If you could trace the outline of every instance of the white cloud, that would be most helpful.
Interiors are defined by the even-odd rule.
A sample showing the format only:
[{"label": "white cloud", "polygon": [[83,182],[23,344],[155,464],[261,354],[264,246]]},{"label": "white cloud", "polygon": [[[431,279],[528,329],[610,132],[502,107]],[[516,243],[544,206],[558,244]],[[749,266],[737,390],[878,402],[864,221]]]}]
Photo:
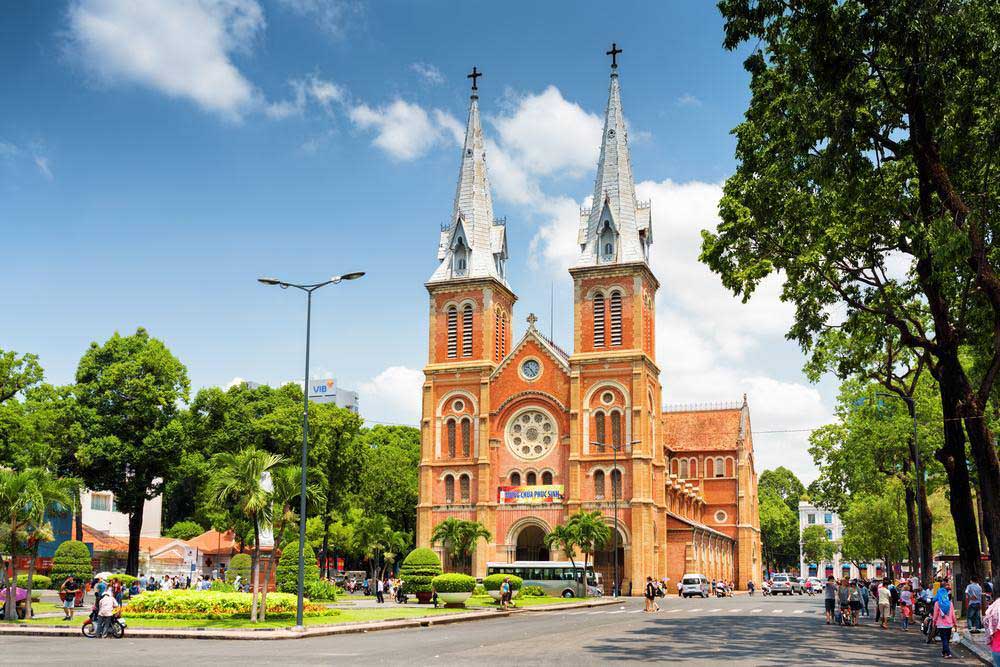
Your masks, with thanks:
[{"label": "white cloud", "polygon": [[435,66],[431,64],[420,62],[415,62],[410,65],[410,69],[416,73],[424,82],[434,85],[439,85],[445,82],[445,78],[441,71]]},{"label": "white cloud", "polygon": [[399,161],[409,161],[420,157],[449,134],[453,136],[456,128],[462,127],[452,116],[439,110],[433,110],[431,114],[417,104],[398,99],[387,106],[373,108],[363,103],[351,109],[349,115],[352,122],[359,128],[373,130],[377,133],[372,143],[380,148],[392,158]]},{"label": "white cloud", "polygon": [[432,113],[436,123],[460,146],[464,143],[466,131],[465,127],[459,120],[449,113],[436,109]]},{"label": "white cloud", "polygon": [[290,99],[277,102],[268,103],[265,107],[265,114],[274,119],[282,119],[292,116],[299,116],[304,113],[309,101],[321,106],[327,113],[331,112],[332,102],[342,102],[346,94],[342,88],[330,81],[322,79],[314,74],[302,79],[289,80],[289,84],[293,90],[293,95]]},{"label": "white cloud", "polygon": [[38,155],[34,156],[34,162],[40,173],[47,179],[51,181],[54,177],[51,171],[48,158]]},{"label": "white cloud", "polygon": [[359,388],[359,396],[363,414],[372,421],[418,425],[420,418],[422,387],[424,380],[424,372],[403,366],[390,366],[381,372],[370,381],[363,383]]},{"label": "white cloud", "polygon": [[685,93],[676,100],[676,104],[679,106],[696,107],[702,106],[702,102],[700,99],[689,93]]},{"label": "white cloud", "polygon": [[3,141],[0,141],[0,157],[7,158],[13,158],[21,153],[20,149],[15,145],[11,143]]},{"label": "white cloud", "polygon": [[354,22],[363,17],[365,9],[363,4],[356,0],[279,0],[279,4],[299,15],[308,19],[334,39],[343,39]]}]

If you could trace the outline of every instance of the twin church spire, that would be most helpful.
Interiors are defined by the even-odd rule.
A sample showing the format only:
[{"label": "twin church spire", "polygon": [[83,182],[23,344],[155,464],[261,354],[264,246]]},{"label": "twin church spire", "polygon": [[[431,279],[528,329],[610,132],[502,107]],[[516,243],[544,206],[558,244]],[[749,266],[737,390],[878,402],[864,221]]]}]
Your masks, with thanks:
[{"label": "twin church spire", "polygon": [[[617,55],[622,52],[614,44],[608,53],[612,58],[611,79],[593,199],[590,208],[582,211],[578,235],[579,253],[575,266],[579,267],[648,261],[648,247],[652,241],[649,204],[640,204],[636,199],[617,69]],[[473,67],[471,98],[459,176],[451,219],[441,230],[438,253],[439,266],[428,282],[433,283],[465,278],[494,278],[506,286],[505,264],[508,256],[505,222],[494,218],[486,164],[485,143],[479,114],[477,78],[483,75]]]}]

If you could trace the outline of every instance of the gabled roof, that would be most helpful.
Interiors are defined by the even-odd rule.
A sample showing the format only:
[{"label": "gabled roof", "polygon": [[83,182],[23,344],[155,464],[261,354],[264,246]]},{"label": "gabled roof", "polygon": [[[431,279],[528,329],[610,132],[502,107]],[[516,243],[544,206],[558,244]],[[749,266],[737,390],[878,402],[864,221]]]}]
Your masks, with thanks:
[{"label": "gabled roof", "polygon": [[234,531],[231,530],[224,533],[214,530],[209,530],[204,533],[192,539],[187,541],[188,545],[199,550],[202,554],[217,555],[223,555],[230,554],[237,550]]},{"label": "gabled roof", "polygon": [[569,356],[566,352],[543,336],[537,329],[535,325],[535,316],[531,313],[528,318],[529,325],[523,336],[493,372],[491,378],[500,374],[518,355],[529,340],[534,340],[565,373],[570,373]]},{"label": "gabled roof", "polygon": [[741,407],[719,409],[668,411],[662,413],[664,444],[673,451],[718,451],[735,449],[742,438],[743,411]]},{"label": "gabled roof", "polygon": [[94,552],[98,552],[117,551],[117,552],[128,551],[128,543],[118,538],[112,536],[106,532],[98,530],[86,524],[83,524],[83,541],[93,545]]}]

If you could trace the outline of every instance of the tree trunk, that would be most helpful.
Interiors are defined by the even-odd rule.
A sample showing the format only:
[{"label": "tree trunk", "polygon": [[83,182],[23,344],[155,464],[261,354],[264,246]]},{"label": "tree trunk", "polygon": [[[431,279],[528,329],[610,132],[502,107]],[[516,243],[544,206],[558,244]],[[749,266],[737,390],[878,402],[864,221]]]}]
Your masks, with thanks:
[{"label": "tree trunk", "polygon": [[31,619],[32,615],[31,599],[33,588],[33,576],[35,572],[35,564],[37,552],[37,546],[30,551],[32,551],[28,570],[28,579],[26,587],[27,594],[26,598],[25,617],[26,621]]},{"label": "tree trunk", "polygon": [[919,570],[919,560],[920,546],[917,533],[917,524],[915,503],[916,495],[908,459],[903,466],[906,517],[907,521],[907,551],[911,577]]},{"label": "tree trunk", "polygon": [[265,568],[265,575],[263,585],[260,592],[260,606],[258,615],[258,619],[261,623],[266,620],[266,601],[268,584],[270,577],[271,563],[273,562],[275,550],[273,546]]},{"label": "tree trunk", "polygon": [[138,576],[140,541],[144,509],[144,502],[139,502],[134,511],[129,514],[129,546],[126,565],[126,574],[133,576]]},{"label": "tree trunk", "polygon": [[7,591],[5,609],[5,620],[9,621],[13,621],[17,619],[16,610],[16,552],[13,548],[15,540],[14,535],[16,532],[16,525],[12,525],[11,532],[10,568],[11,572],[10,577],[7,582]]},{"label": "tree trunk", "polygon": [[[970,440],[972,453],[975,460],[979,481],[979,494],[981,498],[982,507],[1000,508],[1000,463],[990,430],[983,415],[984,411],[977,400],[969,406],[977,415],[965,417],[964,424]],[[987,539],[991,564],[1000,563],[1000,511],[983,512],[981,524]],[[992,575],[994,590],[1000,590],[1000,568],[993,567]],[[980,561],[980,569],[975,572],[982,576],[982,565]]]},{"label": "tree trunk", "polygon": [[331,493],[326,493],[326,504],[323,521],[324,523],[324,534],[322,547],[323,553],[323,577],[328,579],[329,575],[329,560],[328,556],[329,542],[329,530],[331,523]]},{"label": "tree trunk", "polygon": [[252,554],[252,575],[253,579],[252,590],[251,623],[257,623],[258,609],[259,575],[259,523],[256,516],[253,521],[254,533],[254,542]]},{"label": "tree trunk", "polygon": [[78,496],[77,496],[75,507],[75,540],[82,542],[84,538],[83,535],[82,501]]}]

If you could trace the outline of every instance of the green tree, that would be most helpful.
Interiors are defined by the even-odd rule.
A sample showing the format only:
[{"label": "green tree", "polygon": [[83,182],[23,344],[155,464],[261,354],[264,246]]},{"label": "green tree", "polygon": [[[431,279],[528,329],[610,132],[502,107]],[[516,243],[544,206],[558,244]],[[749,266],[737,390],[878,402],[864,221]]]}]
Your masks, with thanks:
[{"label": "green tree", "polygon": [[[834,330],[847,337],[882,326],[896,330],[901,345],[926,358],[941,391],[945,444],[936,454],[946,468],[963,572],[982,574],[964,439],[967,435],[986,507],[1000,506],[1000,464],[988,420],[982,418],[1000,370],[1000,255],[993,240],[1000,232],[1000,170],[993,168],[1000,131],[1000,105],[998,9],[994,0],[888,0],[875,6],[862,0],[766,2],[720,0],[727,49],[753,45],[744,65],[751,77],[751,99],[743,122],[735,129],[739,167],[725,185],[717,231],[704,233],[702,258],[732,291],[748,299],[763,280],[783,278],[782,298],[796,307],[789,335],[807,349]],[[992,512],[984,525],[993,562],[1000,562],[1000,513]],[[968,368],[961,359],[963,345],[981,350],[984,363]]]},{"label": "green tree", "polygon": [[31,354],[18,355],[16,352],[0,348],[0,405],[14,398],[29,388],[41,382],[43,375],[43,371],[38,361],[37,355]]},{"label": "green tree", "polygon": [[774,469],[765,470],[760,474],[758,485],[759,495],[765,492],[773,492],[785,502],[791,511],[797,515],[799,501],[805,493],[805,487],[793,472],[784,466],[780,466]]},{"label": "green tree", "polygon": [[577,546],[577,536],[574,530],[569,527],[565,524],[561,524],[554,527],[544,538],[545,545],[549,550],[557,549],[563,552],[570,561],[574,569],[576,569],[575,561],[575,557]]},{"label": "green tree", "polygon": [[253,547],[252,556],[253,586],[251,609],[251,622],[257,623],[258,617],[258,596],[260,588],[260,540],[261,524],[271,520],[271,491],[265,486],[264,477],[283,462],[281,457],[253,447],[248,447],[235,454],[223,453],[213,457],[214,472],[210,487],[220,502],[233,504],[251,522],[253,529]]},{"label": "green tree", "polygon": [[798,562],[798,521],[797,514],[792,512],[785,500],[772,489],[759,489],[759,515],[763,561],[770,569],[778,571],[784,570]]},{"label": "green tree", "polygon": [[493,538],[490,532],[482,523],[475,521],[463,520],[453,517],[449,517],[437,525],[432,532],[431,543],[441,545],[448,551],[453,563],[457,563],[463,571],[471,571],[471,556],[479,540],[482,539],[488,542]]},{"label": "green tree", "polygon": [[813,525],[805,527],[801,534],[801,552],[805,560],[809,562],[832,561],[833,557],[836,552],[836,544],[828,538],[825,527],[818,525]]},{"label": "green tree", "polygon": [[387,426],[377,425],[371,428],[362,428],[357,437],[356,449],[363,457],[363,464],[359,474],[356,496],[351,502],[366,510],[385,514],[395,529],[413,533],[416,528],[416,508],[418,500],[418,479],[420,455],[420,429],[406,426]]},{"label": "green tree", "polygon": [[199,523],[189,520],[184,520],[174,524],[163,533],[167,537],[184,540],[189,540],[200,535],[206,531]]},{"label": "green tree", "polygon": [[176,418],[180,403],[188,398],[188,381],[186,369],[161,341],[149,336],[145,329],[140,328],[132,336],[122,336],[116,333],[102,345],[93,342],[81,359],[76,374],[76,391],[80,404],[91,411],[95,418],[89,438],[76,453],[83,481],[92,489],[113,491],[119,510],[129,515],[129,547],[126,572],[134,577],[138,570],[139,545],[145,501],[160,495],[164,481],[182,451],[182,432]]},{"label": "green tree", "polygon": [[[581,510],[568,518],[566,522],[567,529],[573,533],[577,547],[584,555],[583,570],[587,572],[588,563],[596,552],[604,548],[612,537],[611,529],[605,521],[600,511],[589,512]],[[588,595],[587,585],[583,585],[584,597]]]},{"label": "green tree", "polygon": [[54,585],[59,588],[69,576],[73,576],[81,583],[89,581],[93,577],[92,555],[90,550],[84,542],[72,540],[67,540],[59,545],[54,554],[52,567],[50,571],[50,576]]},{"label": "green tree", "polygon": [[[276,587],[278,591],[295,594],[298,590],[299,541],[295,540],[286,544],[278,561],[275,578]],[[316,560],[315,552],[307,542],[304,547],[304,562],[305,566],[304,579],[304,589],[320,579],[320,572]]]},{"label": "green tree", "polygon": [[252,568],[252,558],[249,554],[239,553],[233,556],[225,572],[225,578],[228,583],[235,584],[236,577],[240,577],[241,584],[250,580]]},{"label": "green tree", "polygon": [[862,494],[852,497],[847,509],[841,517],[844,529],[841,550],[843,557],[854,562],[869,562],[879,557],[884,561],[888,572],[892,572],[894,565],[900,563],[906,554],[906,519],[904,505],[904,493],[900,482],[893,480],[879,493]]}]

